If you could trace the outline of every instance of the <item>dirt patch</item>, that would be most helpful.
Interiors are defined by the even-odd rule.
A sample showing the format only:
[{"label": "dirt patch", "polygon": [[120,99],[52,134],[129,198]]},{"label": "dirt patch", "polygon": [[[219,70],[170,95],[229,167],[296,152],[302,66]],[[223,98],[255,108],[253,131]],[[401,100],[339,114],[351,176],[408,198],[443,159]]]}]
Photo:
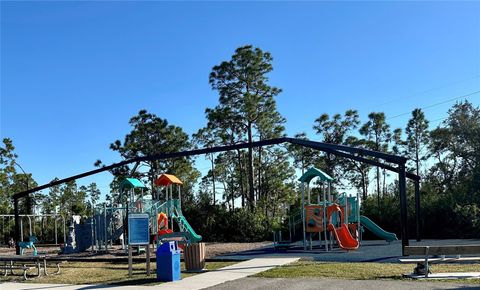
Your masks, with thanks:
[{"label": "dirt patch", "polygon": [[254,243],[206,243],[206,254],[207,258],[210,258],[218,256],[246,251],[257,249],[272,245],[272,242],[258,242]]}]

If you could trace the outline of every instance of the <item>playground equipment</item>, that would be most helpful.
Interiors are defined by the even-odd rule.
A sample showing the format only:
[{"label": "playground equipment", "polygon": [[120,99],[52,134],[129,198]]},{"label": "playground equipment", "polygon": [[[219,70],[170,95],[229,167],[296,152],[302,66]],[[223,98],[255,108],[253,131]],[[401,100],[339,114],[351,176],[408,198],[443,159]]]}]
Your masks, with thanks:
[{"label": "playground equipment", "polygon": [[[333,233],[335,237],[338,242],[339,247],[346,250],[354,250],[358,249],[359,245],[359,240],[352,236],[349,227],[345,223],[344,216],[344,209],[337,204],[333,204],[327,207],[327,221],[328,219],[327,230]],[[340,227],[334,226],[335,222],[332,221],[334,213],[339,214],[339,221]]]},{"label": "playground equipment", "polygon": [[[368,218],[360,215],[360,202],[358,193],[356,197],[348,196],[344,193],[338,195],[338,198],[334,200],[331,191],[331,183],[334,179],[324,172],[316,168],[312,167],[303,174],[298,181],[302,182],[302,195],[301,210],[296,213],[290,213],[288,219],[290,240],[283,240],[280,232],[274,234],[274,247],[288,247],[294,242],[293,239],[298,231],[297,226],[301,224],[301,231],[304,251],[308,248],[312,249],[314,236],[318,235],[319,244],[321,245],[323,235],[323,246],[326,252],[333,247],[333,237],[336,240],[339,247],[346,250],[356,250],[360,245],[363,228],[367,228],[379,237],[389,242],[397,240],[396,235],[384,230]],[[316,202],[312,201],[312,191],[309,183],[315,178],[318,178],[320,182],[320,192],[317,193]]]},{"label": "playground equipment", "polygon": [[[251,148],[261,147],[287,143],[309,148],[317,151],[321,151],[336,156],[379,167],[394,173],[398,175],[398,193],[400,204],[400,230],[402,242],[402,254],[403,256],[405,247],[409,245],[407,195],[406,189],[407,185],[407,178],[414,182],[415,200],[415,212],[416,234],[417,241],[421,241],[420,212],[420,177],[414,174],[407,172],[406,167],[407,158],[382,152],[373,151],[368,149],[337,144],[331,144],[296,138],[283,137],[279,138],[267,139],[261,141],[238,143],[230,145],[204,148],[178,152],[171,152],[167,154],[158,154],[146,156],[136,157],[106,166],[57,180],[32,188],[12,194],[15,216],[14,236],[16,240],[20,240],[20,233],[19,202],[31,194],[40,190],[46,189],[75,180],[86,177],[134,163],[136,164],[146,160],[166,160],[174,158],[189,157],[206,154]],[[19,253],[18,246],[15,252]]]},{"label": "playground equipment", "polygon": [[[340,247],[347,250],[354,250],[358,248],[359,244],[358,240],[352,236],[348,228],[348,213],[345,215],[345,209],[348,209],[348,206],[342,207],[332,201],[331,187],[331,183],[334,179],[324,172],[319,169],[312,167],[303,174],[299,179],[302,184],[302,203],[303,237],[303,246],[305,251],[307,247],[307,233],[309,238],[308,242],[310,250],[312,249],[312,239],[314,234],[317,233],[320,244],[322,240],[322,232],[324,239],[324,248],[326,252],[333,247],[333,243],[332,238],[335,237]],[[310,183],[313,178],[318,178],[321,183],[323,196],[322,200],[319,192],[317,195],[317,202],[312,204],[311,195]]]},{"label": "playground equipment", "polygon": [[[159,187],[161,191],[157,194],[159,199],[163,188],[165,191],[165,202],[159,206],[157,202],[151,209],[152,213],[154,212],[157,219],[156,229],[157,237],[156,236],[157,241],[167,241],[176,240],[183,244],[188,244],[202,241],[202,237],[195,232],[184,216],[181,209],[181,185],[183,184],[176,176],[168,174],[161,174],[155,181],[155,185]],[[178,195],[177,199],[173,198],[174,187],[176,187]],[[175,233],[173,226],[175,221],[178,227],[178,231]],[[170,225],[168,222],[168,218],[170,218]]]},{"label": "playground equipment", "polygon": [[[144,194],[145,185],[140,180],[132,178],[126,178],[120,185],[120,203],[109,206],[105,205],[96,208],[94,219],[95,229],[93,234],[95,238],[98,249],[108,251],[108,247],[116,241],[120,241],[123,249],[126,249],[129,234],[127,230],[128,226],[127,215],[142,213],[148,214],[149,220],[149,228],[151,239],[158,242],[171,241],[173,240],[183,244],[188,244],[201,241],[201,236],[197,235],[184,216],[181,209],[181,185],[183,184],[176,176],[168,174],[162,174],[154,181],[158,189],[150,194]],[[178,194],[174,199],[174,188]],[[175,223],[177,230],[173,229]]]},{"label": "playground equipment", "polygon": [[38,241],[37,240],[35,236],[30,236],[29,238],[29,242],[18,242],[20,249],[20,255],[24,255],[25,250],[28,249],[33,249],[33,255],[36,256],[37,256],[37,249],[34,243]]},{"label": "playground equipment", "polygon": [[391,242],[397,240],[398,240],[395,233],[388,232],[383,229],[366,216],[360,216],[360,221],[361,225],[368,229],[378,237],[387,241],[387,242]]}]

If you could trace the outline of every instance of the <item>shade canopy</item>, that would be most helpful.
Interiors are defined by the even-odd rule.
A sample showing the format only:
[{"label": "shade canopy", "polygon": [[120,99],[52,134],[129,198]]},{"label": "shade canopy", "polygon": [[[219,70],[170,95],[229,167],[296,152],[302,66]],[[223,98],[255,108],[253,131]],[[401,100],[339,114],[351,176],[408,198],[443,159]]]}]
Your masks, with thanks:
[{"label": "shade canopy", "polygon": [[176,184],[181,185],[183,184],[181,180],[174,175],[168,174],[161,174],[155,181],[155,185],[160,186],[166,186],[172,184]]},{"label": "shade canopy", "polygon": [[332,182],[334,179],[330,176],[321,170],[314,167],[312,167],[306,171],[299,179],[300,182],[310,183],[310,182],[313,178],[318,177],[321,181]]},{"label": "shade canopy", "polygon": [[140,188],[146,188],[146,187],[140,180],[133,178],[127,178],[121,182],[120,187],[121,190],[125,189]]}]

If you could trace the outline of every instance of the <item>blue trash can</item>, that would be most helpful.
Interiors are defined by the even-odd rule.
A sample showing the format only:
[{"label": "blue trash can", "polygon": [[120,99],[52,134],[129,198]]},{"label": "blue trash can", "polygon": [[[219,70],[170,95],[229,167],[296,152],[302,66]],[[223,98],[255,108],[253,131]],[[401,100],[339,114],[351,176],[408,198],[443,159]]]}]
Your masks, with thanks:
[{"label": "blue trash can", "polygon": [[177,242],[173,241],[161,244],[158,248],[156,254],[156,260],[157,270],[156,268],[157,276],[157,280],[162,282],[181,280],[180,255],[180,250],[178,249]]}]

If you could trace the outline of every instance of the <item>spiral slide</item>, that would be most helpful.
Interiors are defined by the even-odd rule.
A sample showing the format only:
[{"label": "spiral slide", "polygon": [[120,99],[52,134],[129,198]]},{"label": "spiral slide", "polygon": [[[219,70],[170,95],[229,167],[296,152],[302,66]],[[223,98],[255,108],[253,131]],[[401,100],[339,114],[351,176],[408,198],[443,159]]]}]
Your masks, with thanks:
[{"label": "spiral slide", "polygon": [[354,238],[352,236],[346,224],[342,224],[341,227],[337,228],[332,224],[329,224],[327,227],[329,231],[333,232],[335,237],[338,242],[339,247],[346,250],[354,250],[358,249],[359,246],[359,242]]},{"label": "spiral slide", "polygon": [[360,221],[363,226],[364,226],[373,233],[380,238],[386,240],[387,242],[391,242],[397,240],[398,240],[395,233],[388,232],[383,229],[367,217],[365,216],[360,216]]}]

